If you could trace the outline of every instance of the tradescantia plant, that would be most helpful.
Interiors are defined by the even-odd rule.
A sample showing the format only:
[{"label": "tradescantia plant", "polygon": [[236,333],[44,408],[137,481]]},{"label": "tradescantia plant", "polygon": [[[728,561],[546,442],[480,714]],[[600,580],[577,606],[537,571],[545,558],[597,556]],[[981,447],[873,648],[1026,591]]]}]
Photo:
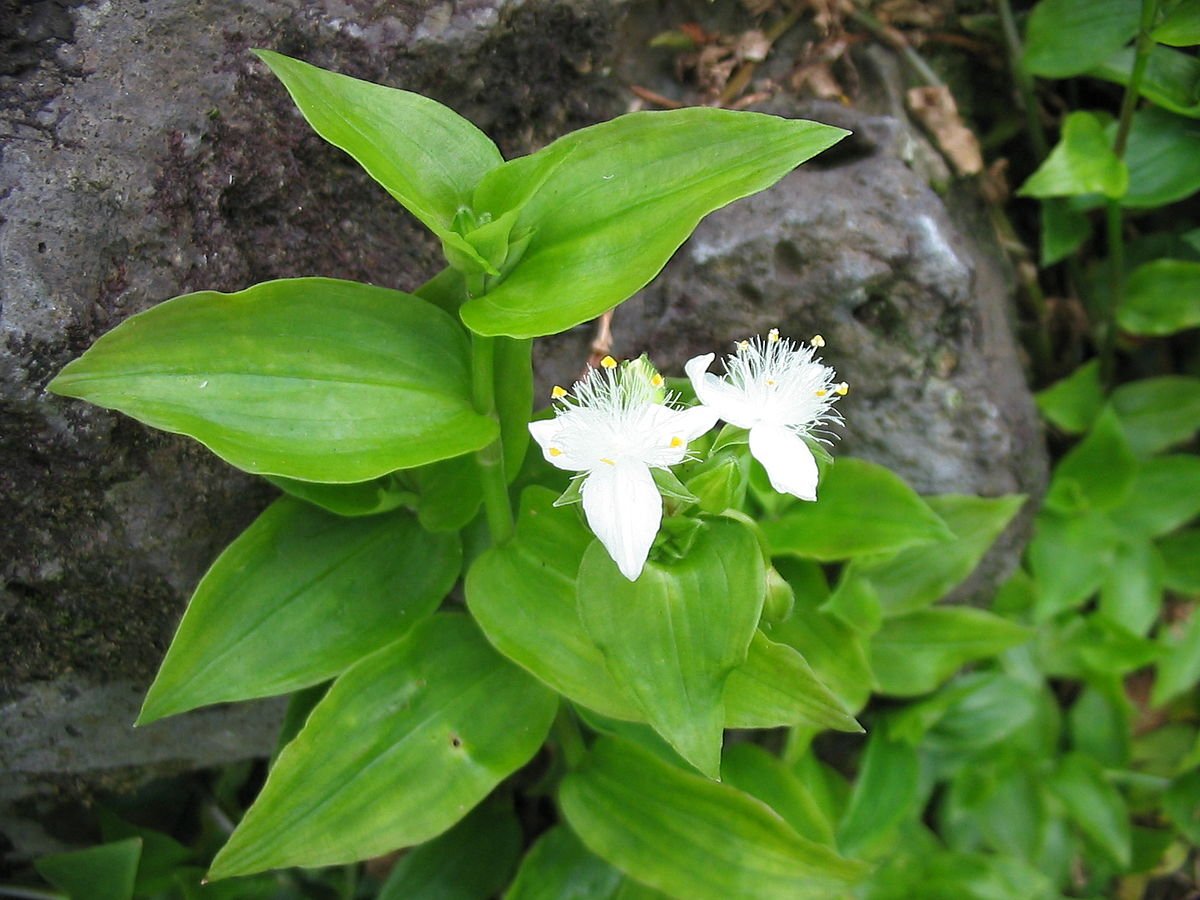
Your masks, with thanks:
[{"label": "tradescantia plant", "polygon": [[[201,292],[176,298],[126,320],[60,373],[49,388],[199,440],[232,465],[267,478],[284,493],[220,556],[198,586],[141,711],[140,724],[214,703],[294,693],[283,745],[263,789],[211,866],[211,880],[283,867],[337,865],[420,844],[412,867],[470,848],[513,845],[512,787],[481,803],[548,743],[552,763],[536,793],[552,787],[564,821],[534,844],[507,896],[521,898],[597,876],[622,896],[797,898],[835,896],[863,875],[865,866],[840,855],[831,829],[794,813],[807,788],[778,758],[723,746],[725,729],[789,728],[795,760],[819,730],[862,731],[854,716],[883,677],[926,691],[963,664],[1024,640],[1025,633],[982,611],[924,609],[967,574],[1016,509],[1011,499],[970,501],[949,497],[940,512],[880,467],[846,459],[821,479],[823,437],[848,389],[816,356],[823,339],[797,344],[775,331],[736,344],[717,375],[712,352],[692,359],[674,391],[647,360],[603,360],[532,424],[531,339],[573,327],[617,305],[650,281],[706,213],[768,186],[846,134],[821,123],[709,108],[632,114],[569,134],[532,155],[506,161],[482,132],[437,102],[260,51],[314,129],[349,155],[440,239],[449,267],[413,293],[325,278],[275,280],[232,294]],[[889,579],[916,574],[920,596],[889,607]],[[937,650],[915,675],[886,641]],[[817,564],[849,561],[832,597]],[[486,894],[505,884],[516,861],[497,860]],[[881,669],[864,666],[869,641]]]}]

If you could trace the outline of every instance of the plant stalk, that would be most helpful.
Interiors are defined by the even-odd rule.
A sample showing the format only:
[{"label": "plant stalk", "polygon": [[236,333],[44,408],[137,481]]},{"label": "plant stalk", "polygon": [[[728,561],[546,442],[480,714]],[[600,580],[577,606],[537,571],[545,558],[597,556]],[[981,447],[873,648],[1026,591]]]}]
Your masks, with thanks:
[{"label": "plant stalk", "polygon": [[[514,535],[514,524],[504,468],[503,444],[498,438],[490,444],[475,453],[475,458],[479,472],[486,517],[493,544],[498,546],[508,542]],[[496,419],[494,362],[495,358],[495,339],[472,334],[472,378],[475,409],[479,414]]]},{"label": "plant stalk", "polygon": [[1038,113],[1034,79],[1021,63],[1022,49],[1020,38],[1012,11],[1010,0],[996,0],[1009,62],[1011,73],[1019,95],[1025,116],[1031,144],[1036,157],[1039,162],[1047,156],[1049,149],[1046,133]]}]

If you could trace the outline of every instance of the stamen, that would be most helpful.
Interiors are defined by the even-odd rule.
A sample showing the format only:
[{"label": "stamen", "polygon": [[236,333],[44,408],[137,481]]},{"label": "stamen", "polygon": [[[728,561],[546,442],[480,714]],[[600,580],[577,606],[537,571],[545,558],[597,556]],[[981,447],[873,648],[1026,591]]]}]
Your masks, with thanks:
[{"label": "stamen", "polygon": [[615,462],[611,459],[607,458],[601,458],[600,461],[611,466],[615,466]]},{"label": "stamen", "polygon": [[550,447],[548,451],[549,455],[553,457],[557,457],[562,455],[562,450],[556,447]]},{"label": "stamen", "polygon": [[551,397],[556,400],[565,397],[568,393],[562,386],[555,385],[551,392]]},{"label": "stamen", "polygon": [[774,386],[777,382],[773,379],[767,379],[765,383],[769,386]]},{"label": "stamen", "polygon": [[656,373],[656,374],[652,376],[650,382],[653,387],[661,387],[664,383],[664,377],[660,374]]},{"label": "stamen", "polygon": [[606,355],[601,361],[600,365],[606,369],[612,369],[617,367],[618,363],[611,355]]},{"label": "stamen", "polygon": [[840,396],[844,396],[849,392],[849,386],[847,382],[842,382],[835,387],[835,392]]},{"label": "stamen", "polygon": [[780,341],[780,334],[778,328],[772,328],[768,333],[768,343],[774,343]]},{"label": "stamen", "polygon": [[746,340],[742,340],[737,343],[737,349],[743,352],[749,350],[751,344]]},{"label": "stamen", "polygon": [[810,343],[813,348],[820,348],[825,346],[826,342],[822,335],[816,334],[811,338]]},{"label": "stamen", "polygon": [[817,397],[824,397],[828,394],[828,390],[824,389],[819,389],[814,392]]},{"label": "stamen", "polygon": [[670,442],[670,448],[677,448],[683,445],[683,440],[678,436],[673,436]]}]

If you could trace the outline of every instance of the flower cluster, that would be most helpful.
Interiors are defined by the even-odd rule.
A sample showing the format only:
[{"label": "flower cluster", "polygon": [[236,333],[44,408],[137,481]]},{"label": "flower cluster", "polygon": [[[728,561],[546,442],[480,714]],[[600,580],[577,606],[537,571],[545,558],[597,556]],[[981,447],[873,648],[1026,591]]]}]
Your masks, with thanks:
[{"label": "flower cluster", "polygon": [[763,465],[775,490],[811,501],[816,499],[818,468],[805,439],[841,419],[833,404],[849,390],[814,354],[825,342],[816,335],[809,345],[795,344],[772,329],[766,337],[742,341],[724,361],[725,375],[717,376],[708,371],[716,356],[711,353],[692,358],[684,367],[701,405],[680,409],[664,390],[662,377],[647,365],[635,363],[621,367],[610,356],[567,391],[557,386],[552,394],[557,403],[555,418],[531,423],[530,430],[551,465],[582,474],[581,497],[586,520],[627,579],[639,578],[662,519],[662,500],[650,470],[668,468],[686,460],[689,443],[711,429],[719,419],[748,431],[749,451]]}]

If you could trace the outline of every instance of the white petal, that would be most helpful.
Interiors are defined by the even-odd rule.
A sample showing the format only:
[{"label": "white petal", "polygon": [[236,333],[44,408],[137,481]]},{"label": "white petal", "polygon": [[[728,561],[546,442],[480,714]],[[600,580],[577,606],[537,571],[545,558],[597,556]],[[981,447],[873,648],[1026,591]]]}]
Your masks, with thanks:
[{"label": "white petal", "polygon": [[614,466],[602,465],[589,474],[582,486],[583,507],[589,526],[603,544],[624,576],[634,582],[640,575],[661,522],[662,500],[647,466],[639,463],[622,463]]},{"label": "white petal", "polygon": [[590,462],[579,459],[560,443],[563,424],[557,417],[553,419],[540,420],[529,423],[529,429],[532,436],[541,448],[545,459],[556,467],[570,471],[586,471],[590,466]]},{"label": "white petal", "polygon": [[644,450],[643,461],[652,466],[664,467],[680,463],[686,457],[688,444],[712,428],[718,419],[717,412],[703,405],[680,410],[658,404],[646,418],[649,428],[642,436]]},{"label": "white petal", "polygon": [[791,494],[803,500],[816,501],[818,470],[812,453],[802,439],[789,429],[777,425],[759,424],[749,430],[749,445],[751,453],[765,468],[773,488],[779,492]]},{"label": "white petal", "polygon": [[745,396],[725,380],[707,372],[715,357],[711,352],[691,359],[685,365],[685,371],[691,382],[701,404],[715,411],[719,418],[737,427],[750,428],[758,421],[757,411],[749,408]]}]

